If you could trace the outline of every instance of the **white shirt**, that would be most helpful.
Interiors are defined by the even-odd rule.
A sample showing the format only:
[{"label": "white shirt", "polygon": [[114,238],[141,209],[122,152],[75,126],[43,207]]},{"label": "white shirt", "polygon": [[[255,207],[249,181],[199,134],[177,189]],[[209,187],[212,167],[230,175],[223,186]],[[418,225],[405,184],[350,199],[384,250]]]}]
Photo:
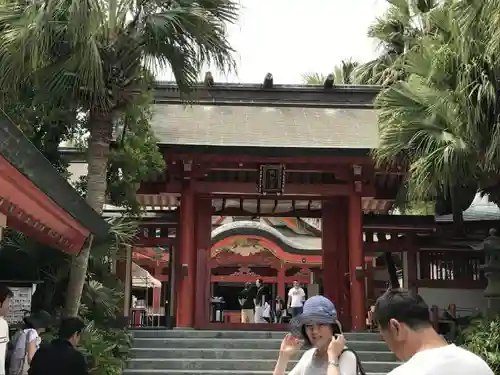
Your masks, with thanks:
[{"label": "white shirt", "polygon": [[304,290],[300,287],[296,288],[297,287],[292,287],[289,291],[288,295],[290,299],[290,307],[301,307],[303,306],[303,302],[305,298],[305,294]]},{"label": "white shirt", "polygon": [[[315,366],[313,360],[314,354],[316,350],[315,348],[309,350],[304,353],[299,361],[296,365],[287,375],[327,375],[328,365],[329,365],[327,361],[321,366]],[[342,375],[357,375],[357,362],[354,353],[349,351],[345,351],[339,358],[339,370]]]},{"label": "white shirt", "polygon": [[269,303],[265,302],[264,307],[263,305],[262,317],[265,318],[270,318],[270,307]]},{"label": "white shirt", "polygon": [[7,322],[3,317],[0,317],[0,375],[5,375],[5,359],[7,347],[8,341],[9,343],[9,330]]},{"label": "white shirt", "polygon": [[389,373],[389,375],[495,375],[483,359],[469,351],[451,344],[443,347],[425,350],[416,354],[409,360]]}]

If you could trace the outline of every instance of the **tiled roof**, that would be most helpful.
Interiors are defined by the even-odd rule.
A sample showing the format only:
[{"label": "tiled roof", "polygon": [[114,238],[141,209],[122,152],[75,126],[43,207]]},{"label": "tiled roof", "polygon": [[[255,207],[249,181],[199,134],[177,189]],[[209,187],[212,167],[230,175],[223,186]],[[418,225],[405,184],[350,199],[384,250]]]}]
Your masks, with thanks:
[{"label": "tiled roof", "polygon": [[185,145],[220,146],[286,147],[315,148],[348,148],[369,149],[376,148],[378,144],[378,130],[375,109],[338,109],[316,108],[277,107],[228,106],[204,105],[185,106],[181,105],[155,104],[152,125],[155,134],[161,144]]}]

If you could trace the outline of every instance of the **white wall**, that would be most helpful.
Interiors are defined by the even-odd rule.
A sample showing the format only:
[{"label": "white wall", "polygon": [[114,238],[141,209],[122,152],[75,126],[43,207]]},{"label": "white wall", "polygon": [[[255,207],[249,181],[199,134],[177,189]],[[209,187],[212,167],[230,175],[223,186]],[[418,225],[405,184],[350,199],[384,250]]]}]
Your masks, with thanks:
[{"label": "white wall", "polygon": [[[459,289],[437,288],[427,288],[421,287],[417,289],[419,294],[429,306],[436,305],[441,309],[445,309],[451,304],[455,304],[458,310],[456,314],[460,315],[460,309],[485,309],[487,306],[487,301],[484,297],[482,289]],[[466,313],[462,312],[462,315],[471,315]]]},{"label": "white wall", "polygon": [[86,162],[73,162],[69,164],[68,169],[69,174],[70,172],[70,176],[69,180],[72,184],[79,181],[80,176],[86,176],[88,171],[88,167]]}]

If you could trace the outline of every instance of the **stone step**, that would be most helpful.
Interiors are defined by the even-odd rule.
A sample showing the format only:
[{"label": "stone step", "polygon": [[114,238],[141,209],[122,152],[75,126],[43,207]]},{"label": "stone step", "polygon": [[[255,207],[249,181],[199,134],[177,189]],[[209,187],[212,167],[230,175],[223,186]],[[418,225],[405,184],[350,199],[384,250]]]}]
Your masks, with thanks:
[{"label": "stone step", "polygon": [[[136,337],[133,341],[133,348],[168,348],[183,349],[187,348],[198,349],[204,348],[223,349],[271,349],[278,350],[282,340],[281,338],[260,339],[238,338],[226,339],[204,338],[141,338]],[[348,340],[348,346],[355,351],[379,351],[386,352],[389,350],[386,344],[382,341],[360,341]]]},{"label": "stone step", "polygon": [[[194,359],[198,358],[209,359],[222,359],[243,360],[255,358],[270,360],[277,360],[278,351],[273,349],[228,349],[224,350],[211,348],[197,349],[186,348],[182,349],[162,348],[133,348],[130,357],[135,359],[152,358],[175,358]],[[378,361],[387,362],[396,361],[396,357],[392,352],[362,351],[356,351],[361,361]],[[303,350],[297,353],[297,359],[304,352]]]},{"label": "stone step", "polygon": [[[172,330],[146,329],[140,330],[133,330],[132,333],[134,337],[139,338],[210,338],[226,338],[231,339],[235,338],[248,339],[282,339],[287,332],[281,331],[275,331],[271,332],[267,331],[229,331],[201,330],[188,330],[176,329]],[[345,335],[347,340],[360,341],[382,341],[381,336],[377,333],[362,332],[360,333],[346,333]]]},{"label": "stone step", "polygon": [[[139,369],[177,370],[203,370],[213,372],[223,370],[232,371],[237,370],[250,372],[257,371],[272,371],[276,363],[276,359],[269,360],[259,359],[247,359],[243,361],[239,360],[225,359],[196,359],[174,358],[135,358],[128,361],[128,369]],[[388,373],[400,364],[396,362],[364,361],[363,366],[366,372],[373,372]],[[287,370],[291,370],[298,361],[291,361]]]},{"label": "stone step", "polygon": [[[248,371],[232,370],[228,371],[222,370],[215,371],[195,370],[148,370],[126,369],[123,371],[123,375],[271,375],[274,373],[271,371]],[[385,373],[371,373],[367,372],[366,375],[388,375]]]}]

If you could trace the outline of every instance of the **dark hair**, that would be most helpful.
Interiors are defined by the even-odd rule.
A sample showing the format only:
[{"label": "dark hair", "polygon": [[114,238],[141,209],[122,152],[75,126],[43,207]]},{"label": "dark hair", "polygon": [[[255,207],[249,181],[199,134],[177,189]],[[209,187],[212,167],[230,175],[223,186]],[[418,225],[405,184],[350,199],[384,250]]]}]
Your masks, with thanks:
[{"label": "dark hair", "polygon": [[75,334],[79,334],[83,331],[85,327],[85,323],[79,318],[74,317],[72,318],[67,318],[62,320],[60,325],[58,334],[59,338],[64,340],[68,340]]},{"label": "dark hair", "polygon": [[[300,330],[304,343],[305,348],[311,348],[312,344],[306,332],[306,325],[302,325],[301,329]],[[342,334],[342,331],[340,325],[336,323],[334,323],[330,325],[333,335],[337,335]]]},{"label": "dark hair", "polygon": [[12,298],[14,296],[12,291],[6,286],[4,285],[0,285],[0,307],[8,298]]},{"label": "dark hair", "polygon": [[258,278],[255,280],[262,284],[263,282],[264,281],[260,278]]},{"label": "dark hair", "polygon": [[391,319],[393,319],[408,326],[409,328],[414,330],[430,326],[431,322],[429,308],[421,296],[412,293],[404,289],[390,289],[377,299],[373,316],[376,323],[383,329],[387,328]]},{"label": "dark hair", "polygon": [[25,317],[24,318],[23,320],[25,324],[26,328],[39,329],[43,328],[47,328],[52,325],[52,319],[51,315],[47,312],[43,310],[40,311],[29,315]]}]

